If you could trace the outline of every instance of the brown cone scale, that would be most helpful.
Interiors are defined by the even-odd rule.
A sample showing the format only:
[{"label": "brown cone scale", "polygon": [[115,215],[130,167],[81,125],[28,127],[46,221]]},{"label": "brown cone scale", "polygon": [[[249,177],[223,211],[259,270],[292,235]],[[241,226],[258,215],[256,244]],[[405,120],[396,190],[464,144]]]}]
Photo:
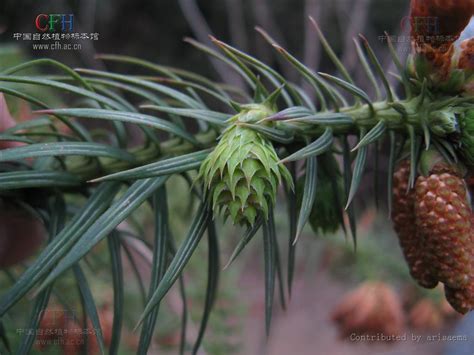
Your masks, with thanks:
[{"label": "brown cone scale", "polygon": [[415,206],[417,229],[422,235],[424,240],[424,248],[432,272],[439,281],[444,283],[448,287],[454,289],[462,289],[468,286],[471,278],[471,231],[471,210],[467,195],[467,190],[462,178],[455,169],[445,164],[437,164],[427,177],[421,176],[416,181],[416,199]]},{"label": "brown cone scale", "polygon": [[461,289],[453,289],[445,286],[445,291],[446,299],[455,310],[460,313],[464,314],[474,309],[474,216],[471,216],[470,248],[471,270],[470,279],[469,284],[465,287]]},{"label": "brown cone scale", "polygon": [[434,288],[438,283],[435,277],[431,274],[429,265],[424,254],[423,241],[422,236],[417,232],[415,212],[415,190],[408,191],[408,184],[410,172],[409,161],[404,161],[399,166],[394,175],[393,182],[393,195],[392,220],[394,224],[394,228],[399,238],[399,242],[406,260],[408,264],[411,276],[418,282],[420,286],[427,288]]}]

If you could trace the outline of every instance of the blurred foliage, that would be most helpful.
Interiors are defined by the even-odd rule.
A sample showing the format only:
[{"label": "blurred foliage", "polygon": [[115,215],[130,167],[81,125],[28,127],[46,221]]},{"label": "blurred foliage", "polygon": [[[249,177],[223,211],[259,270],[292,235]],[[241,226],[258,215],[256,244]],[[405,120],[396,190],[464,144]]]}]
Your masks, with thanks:
[{"label": "blurred foliage", "polygon": [[[30,54],[23,48],[15,44],[0,42],[0,72],[6,68],[12,67],[20,63],[24,63],[30,59]],[[23,93],[34,96],[43,101],[47,101],[57,105],[62,101],[59,98],[53,95],[50,89],[37,87],[29,85],[24,85],[12,83],[4,83],[1,85],[17,90],[21,89]],[[22,101],[7,94],[6,98],[10,112],[11,111],[12,115],[16,117],[21,116],[20,112],[22,108],[21,105]],[[30,68],[24,71],[25,75],[33,75],[38,74],[38,71]]]},{"label": "blurred foliage", "polygon": [[[28,53],[29,48],[25,44],[12,45],[12,34],[16,32],[34,32],[34,18],[40,12],[74,13],[78,24],[77,33],[81,28],[100,33],[100,39],[94,46],[76,55],[69,53],[53,53],[55,57],[71,65],[98,66],[93,60],[94,53],[121,53],[183,68],[199,68],[200,74],[215,76],[205,56],[182,42],[182,38],[193,34],[183,17],[177,1],[155,1],[143,0],[132,2],[123,0],[83,1],[50,1],[46,2],[3,0],[0,7],[0,69],[36,56],[48,56],[52,53]],[[388,280],[400,286],[410,279],[395,237],[389,230],[385,216],[378,216],[360,239],[356,255],[349,240],[345,240],[342,231],[324,239],[325,249],[318,240],[313,252],[320,253],[318,261],[328,255],[334,257],[331,263],[332,270],[337,277],[353,282],[368,278]],[[246,313],[246,306],[237,284],[240,270],[238,265],[222,273],[219,295],[204,342],[204,348],[211,354],[229,354],[237,349],[242,320]],[[291,1],[276,0],[269,3],[275,21],[284,35],[289,50],[299,56],[303,54],[303,43],[301,36],[305,28],[304,1]],[[377,38],[385,31],[398,32],[406,1],[374,1],[369,8],[371,22],[364,25],[368,36],[377,49]],[[206,263],[207,247],[202,245],[192,258],[186,270],[186,281],[192,322],[199,323],[205,296],[202,285],[206,283],[207,271],[202,265]],[[170,201],[171,228],[174,235],[181,236],[186,234],[194,204],[189,199],[188,187],[181,178],[174,178],[167,183],[168,191],[174,196]],[[325,2],[321,25],[337,52],[342,53],[344,46],[344,22],[352,16],[358,16],[347,10],[352,2],[348,0]],[[100,302],[110,302],[110,296],[105,285],[111,284],[111,274],[104,267],[109,262],[104,240],[86,263],[91,285]],[[231,37],[228,26],[229,16],[224,1],[220,0],[199,1],[200,8],[216,35],[227,42]],[[156,341],[164,343],[179,334],[179,322],[173,309],[165,305],[158,318]],[[246,16],[243,30],[250,39],[250,52],[258,51],[260,42],[252,29],[258,22],[254,15],[255,7],[251,0],[242,1],[243,11]],[[79,301],[77,295],[69,291],[72,286],[71,275],[67,274],[58,281],[57,294],[65,296],[65,303],[75,306]],[[220,228],[225,238],[218,238],[228,256],[238,241],[228,225]],[[139,283],[132,283],[126,289],[126,301],[137,305],[142,303]],[[135,214],[136,226],[142,226],[149,234],[151,212],[144,207]],[[27,300],[22,299],[22,306],[15,308],[16,313],[11,321],[18,325],[25,324]],[[286,206],[281,206],[277,213],[277,230],[287,231]],[[138,312],[127,307],[124,315],[127,324],[136,324]],[[5,274],[0,277],[0,288],[5,289],[10,286],[14,274]],[[14,113],[20,109],[14,103],[8,102]],[[329,66],[327,61],[322,61],[321,70]],[[179,346],[171,341],[171,350]],[[315,234],[306,229],[306,236]],[[253,243],[254,248],[261,248],[260,244]],[[49,96],[47,89],[40,93]],[[131,272],[126,281],[134,277]],[[34,86],[30,86],[31,90],[39,90]],[[11,339],[19,339],[13,333]],[[223,265],[228,260],[220,260]],[[275,59],[273,65],[278,66]]]},{"label": "blurred foliage", "polygon": [[[239,348],[241,325],[246,314],[246,304],[242,300],[237,284],[240,269],[236,267],[225,271],[225,275],[221,279],[220,289],[214,310],[210,317],[209,324],[203,343],[204,348],[211,354],[222,355],[235,353]],[[188,325],[187,346],[191,348],[196,333],[190,330],[198,327],[205,298],[205,289],[201,286],[206,283],[207,269],[201,265],[207,262],[207,248],[204,242],[191,259],[185,274],[187,305],[189,313]],[[111,307],[113,303],[112,277],[106,239],[97,245],[84,261],[83,268],[95,298],[97,308]],[[180,333],[181,301],[177,290],[170,294],[168,301],[163,302],[158,319],[153,346],[164,352],[174,354],[179,347]],[[130,354],[129,342],[134,340],[132,329],[138,320],[137,308],[144,307],[143,298],[140,292],[140,282],[130,266],[125,266],[126,280],[125,303],[134,307],[124,307],[124,319],[126,324],[119,354]],[[171,229],[174,235],[184,236],[190,216],[189,186],[179,177],[174,177],[166,184],[173,197],[170,201],[170,210],[173,216]],[[75,316],[80,317],[77,310],[81,309],[79,293],[72,272],[68,272],[56,282],[50,305],[57,304],[73,312]],[[29,330],[24,328],[30,313],[31,303],[25,297],[6,319],[9,324],[7,336],[11,339],[11,348],[17,349],[22,333]],[[153,227],[152,214],[148,206],[143,206],[135,213],[135,222],[145,230],[144,234],[150,243]],[[23,266],[18,266],[0,274],[0,290],[8,289],[12,283],[23,271]],[[146,276],[149,272],[147,264],[138,253],[131,253],[140,269],[139,271],[146,290],[148,283]],[[221,248],[230,249],[235,241],[230,238],[221,238]],[[60,354],[58,345],[47,347],[47,354]],[[45,354],[36,348],[31,354]],[[5,350],[0,342],[0,354]],[[230,225],[225,230],[229,231]]]}]

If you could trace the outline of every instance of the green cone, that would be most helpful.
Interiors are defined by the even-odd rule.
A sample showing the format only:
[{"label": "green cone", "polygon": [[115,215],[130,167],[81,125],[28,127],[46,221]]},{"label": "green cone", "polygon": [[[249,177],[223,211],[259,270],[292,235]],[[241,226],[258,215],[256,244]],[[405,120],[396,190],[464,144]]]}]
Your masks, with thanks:
[{"label": "green cone", "polygon": [[450,134],[456,133],[458,121],[457,117],[458,115],[456,110],[452,108],[436,111],[431,112],[428,116],[428,124],[432,132],[437,135],[443,137]]},{"label": "green cone", "polygon": [[463,114],[459,115],[460,136],[459,140],[460,146],[460,151],[462,155],[464,163],[471,168],[474,167],[474,110],[468,110]]},{"label": "green cone", "polygon": [[199,176],[203,181],[215,213],[223,213],[226,219],[229,215],[235,224],[244,225],[253,225],[257,217],[261,214],[267,218],[271,206],[275,204],[277,189],[282,176],[291,187],[292,185],[291,175],[284,165],[279,163],[279,159],[271,142],[262,135],[244,124],[249,122],[254,124],[273,113],[264,105],[253,105],[243,107],[242,111],[230,120],[231,125],[226,129],[214,151],[206,158],[200,169]]},{"label": "green cone", "polygon": [[[343,220],[343,208],[341,199],[344,194],[343,179],[336,161],[331,154],[326,154],[320,157],[317,182],[317,189],[316,196],[309,219],[310,226],[315,234],[321,234],[326,235],[338,231]],[[297,181],[298,210],[300,209],[302,197],[302,193],[304,188],[304,176]]]}]

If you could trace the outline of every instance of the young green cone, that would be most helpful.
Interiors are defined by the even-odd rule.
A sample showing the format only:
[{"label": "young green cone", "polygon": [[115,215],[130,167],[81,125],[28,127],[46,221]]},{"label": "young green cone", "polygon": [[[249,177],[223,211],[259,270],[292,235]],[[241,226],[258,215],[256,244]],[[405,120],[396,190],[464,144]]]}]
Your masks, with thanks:
[{"label": "young green cone", "polygon": [[245,124],[256,124],[273,113],[266,105],[262,104],[242,106],[242,111],[230,120],[230,125],[224,132],[215,150],[206,158],[201,167],[199,174],[203,181],[215,213],[223,212],[226,219],[229,215],[235,224],[252,226],[259,215],[268,218],[269,210],[276,200],[277,188],[282,177],[292,187],[291,175],[284,165],[280,163],[278,156],[271,142],[261,134]]}]

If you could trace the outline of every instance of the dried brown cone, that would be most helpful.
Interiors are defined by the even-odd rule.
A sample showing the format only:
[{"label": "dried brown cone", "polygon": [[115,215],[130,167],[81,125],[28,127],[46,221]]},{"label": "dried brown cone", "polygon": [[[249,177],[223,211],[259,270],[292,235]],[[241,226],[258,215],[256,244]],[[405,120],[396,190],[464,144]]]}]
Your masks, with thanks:
[{"label": "dried brown cone", "polygon": [[416,182],[416,193],[415,208],[417,229],[424,239],[424,249],[433,275],[447,286],[454,289],[461,289],[468,286],[471,276],[471,209],[468,199],[466,186],[460,174],[455,167],[442,163],[438,163],[432,168],[427,176],[419,176]]},{"label": "dried brown cone", "polygon": [[409,161],[403,161],[398,167],[394,175],[393,182],[393,193],[392,220],[394,224],[394,228],[399,238],[399,242],[406,260],[408,264],[411,276],[417,281],[420,286],[431,289],[435,287],[438,283],[437,279],[431,274],[430,268],[426,258],[422,236],[417,232],[415,212],[415,193],[414,189],[408,190],[410,167]]},{"label": "dried brown cone", "polygon": [[338,325],[341,335],[345,337],[352,333],[361,334],[376,334],[397,335],[401,333],[403,328],[404,320],[402,305],[398,296],[391,287],[381,282],[366,282],[353,291],[348,293],[332,312],[331,318]]}]

